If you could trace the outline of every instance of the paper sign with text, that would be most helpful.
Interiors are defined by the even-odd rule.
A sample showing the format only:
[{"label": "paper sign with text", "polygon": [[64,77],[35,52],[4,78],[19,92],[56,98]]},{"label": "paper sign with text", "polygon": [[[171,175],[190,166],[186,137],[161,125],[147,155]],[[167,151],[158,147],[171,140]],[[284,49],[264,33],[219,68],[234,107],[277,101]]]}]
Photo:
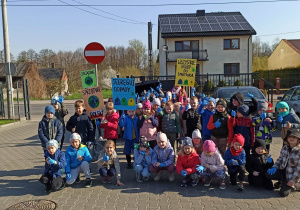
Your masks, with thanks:
[{"label": "paper sign with text", "polygon": [[175,80],[175,86],[191,86],[193,87],[195,83],[195,79],[196,69],[197,59],[186,59],[178,58],[177,61],[176,73]]},{"label": "paper sign with text", "polygon": [[135,79],[133,78],[112,78],[112,90],[113,98],[114,108],[118,110],[136,110],[135,95]]},{"label": "paper sign with text", "polygon": [[103,117],[104,107],[104,102],[101,87],[100,86],[89,88],[82,90],[83,98],[85,106],[88,116],[92,119],[102,118]]},{"label": "paper sign with text", "polygon": [[91,70],[80,71],[81,78],[82,82],[82,87],[83,89],[88,88],[95,87],[96,85],[96,78],[95,69],[91,69]]}]

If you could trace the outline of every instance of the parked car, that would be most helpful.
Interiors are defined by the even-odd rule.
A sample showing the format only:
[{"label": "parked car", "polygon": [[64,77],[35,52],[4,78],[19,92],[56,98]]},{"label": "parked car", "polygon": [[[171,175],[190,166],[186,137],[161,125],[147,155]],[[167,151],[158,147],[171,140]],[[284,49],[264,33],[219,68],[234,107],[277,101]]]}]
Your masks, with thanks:
[{"label": "parked car", "polygon": [[289,106],[289,107],[293,109],[298,116],[300,117],[300,86],[295,86],[288,90],[288,92],[282,97],[277,97],[278,100],[286,102]]},{"label": "parked car", "polygon": [[250,86],[239,86],[235,87],[218,87],[214,92],[212,96],[212,97],[217,98],[226,98],[229,103],[230,99],[235,93],[240,92],[243,94],[244,98],[244,103],[249,106],[250,104],[251,106],[252,102],[250,98],[248,97],[248,93],[252,94],[257,101],[260,102],[265,102],[269,103],[267,113],[268,111],[268,116],[272,118],[273,116],[273,107],[272,103],[268,102],[267,98],[264,95],[258,88]]}]

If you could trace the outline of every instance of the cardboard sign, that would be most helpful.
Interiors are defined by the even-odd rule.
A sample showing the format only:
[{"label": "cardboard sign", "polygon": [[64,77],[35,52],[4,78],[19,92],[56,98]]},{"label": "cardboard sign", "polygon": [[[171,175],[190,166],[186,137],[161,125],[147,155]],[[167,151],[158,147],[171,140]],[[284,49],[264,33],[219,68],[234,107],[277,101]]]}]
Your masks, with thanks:
[{"label": "cardboard sign", "polygon": [[178,58],[177,60],[177,64],[175,80],[175,86],[194,86],[195,82],[195,78],[196,70],[197,59],[184,59]]},{"label": "cardboard sign", "polygon": [[82,87],[83,89],[87,88],[96,87],[96,78],[95,69],[90,69],[92,70],[80,71],[80,72],[82,83]]},{"label": "cardboard sign", "polygon": [[92,119],[102,118],[103,117],[104,107],[104,102],[102,93],[100,85],[96,87],[88,88],[82,90],[83,98],[85,106],[88,116]]},{"label": "cardboard sign", "polygon": [[135,79],[133,78],[112,78],[112,90],[113,98],[114,108],[118,110],[136,110],[135,95]]}]

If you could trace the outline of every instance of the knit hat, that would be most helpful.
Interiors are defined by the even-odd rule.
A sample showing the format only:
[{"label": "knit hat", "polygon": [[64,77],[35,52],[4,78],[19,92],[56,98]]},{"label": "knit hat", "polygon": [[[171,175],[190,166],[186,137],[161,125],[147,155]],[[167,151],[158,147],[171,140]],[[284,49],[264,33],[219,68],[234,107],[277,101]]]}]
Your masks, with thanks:
[{"label": "knit hat", "polygon": [[155,104],[159,106],[161,105],[161,103],[159,99],[160,98],[157,98],[153,99],[153,105],[155,105]]},{"label": "knit hat", "polygon": [[81,143],[81,137],[78,133],[74,133],[70,136],[70,140],[69,138],[70,142],[74,139],[76,139],[80,141]]},{"label": "knit hat", "polygon": [[51,100],[51,104],[58,104],[58,98],[57,97],[53,97]]},{"label": "knit hat", "polygon": [[201,134],[199,130],[200,129],[195,129],[192,134],[192,138],[202,138]]},{"label": "knit hat", "polygon": [[238,92],[236,93],[230,98],[230,100],[231,104],[233,99],[234,99],[238,101],[240,105],[244,104],[244,97],[242,93]]},{"label": "knit hat", "polygon": [[277,104],[276,106],[277,110],[281,108],[285,108],[288,110],[286,112],[282,112],[278,114],[283,117],[287,115],[288,115],[290,109],[288,104],[285,102],[282,101],[278,103]]},{"label": "knit hat", "polygon": [[156,140],[157,142],[161,141],[168,142],[168,139],[165,133],[161,132],[158,132],[157,135]]},{"label": "knit hat", "polygon": [[143,108],[143,104],[142,103],[138,103],[137,105],[136,103],[136,109],[140,109]]},{"label": "knit hat", "polygon": [[148,142],[146,137],[144,136],[140,136],[139,141],[139,146],[144,147],[148,149],[149,147],[149,142]]},{"label": "knit hat", "polygon": [[166,97],[165,99],[164,97],[161,101],[162,103],[166,103],[167,101]]},{"label": "knit hat", "polygon": [[55,108],[51,105],[49,105],[45,107],[45,114],[49,112],[51,112],[51,113],[55,114]]},{"label": "knit hat", "polygon": [[159,94],[159,96],[157,96],[163,98],[164,96],[164,94]]},{"label": "knit hat", "polygon": [[257,106],[257,111],[258,111],[262,110],[266,112],[268,109],[268,103],[266,102],[259,102]]},{"label": "knit hat", "polygon": [[288,130],[287,133],[287,134],[284,140],[287,141],[288,136],[292,136],[296,137],[300,139],[300,130],[298,129],[290,129],[292,130]]},{"label": "knit hat", "polygon": [[186,146],[194,147],[193,146],[192,139],[189,137],[185,137],[183,140],[183,147]]},{"label": "knit hat", "polygon": [[216,105],[221,105],[225,107],[226,109],[227,105],[227,100],[223,98],[221,98],[217,101]]},{"label": "knit hat", "polygon": [[143,105],[143,109],[151,109],[151,105],[150,101],[146,100],[148,101],[145,101]]},{"label": "knit hat", "polygon": [[239,133],[237,134],[235,134],[233,138],[232,143],[233,144],[236,142],[240,143],[243,147],[244,145],[245,140],[244,137]]},{"label": "knit hat", "polygon": [[47,148],[51,146],[54,146],[57,150],[58,148],[58,142],[54,139],[50,140],[46,143],[46,148]]},{"label": "knit hat", "polygon": [[260,139],[256,139],[254,145],[253,149],[254,151],[257,147],[261,147],[266,150],[266,144],[264,140]]},{"label": "knit hat", "polygon": [[212,103],[216,104],[216,102],[215,98],[209,97],[208,100],[208,102],[214,102]]},{"label": "knit hat", "polygon": [[243,104],[244,105],[240,105],[237,109],[238,113],[239,112],[245,117],[249,115],[249,107],[247,105]]},{"label": "knit hat", "polygon": [[203,145],[203,150],[207,152],[215,152],[216,151],[216,147],[215,143],[211,140],[206,140]]}]

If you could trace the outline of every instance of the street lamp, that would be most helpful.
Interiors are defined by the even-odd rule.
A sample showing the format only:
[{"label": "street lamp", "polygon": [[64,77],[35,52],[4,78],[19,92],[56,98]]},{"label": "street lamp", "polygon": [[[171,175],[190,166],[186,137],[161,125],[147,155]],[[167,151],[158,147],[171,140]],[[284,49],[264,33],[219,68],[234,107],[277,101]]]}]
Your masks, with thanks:
[{"label": "street lamp", "polygon": [[168,76],[168,70],[167,66],[168,54],[168,46],[166,45],[164,45],[163,44],[162,49],[166,54],[166,76]]}]

